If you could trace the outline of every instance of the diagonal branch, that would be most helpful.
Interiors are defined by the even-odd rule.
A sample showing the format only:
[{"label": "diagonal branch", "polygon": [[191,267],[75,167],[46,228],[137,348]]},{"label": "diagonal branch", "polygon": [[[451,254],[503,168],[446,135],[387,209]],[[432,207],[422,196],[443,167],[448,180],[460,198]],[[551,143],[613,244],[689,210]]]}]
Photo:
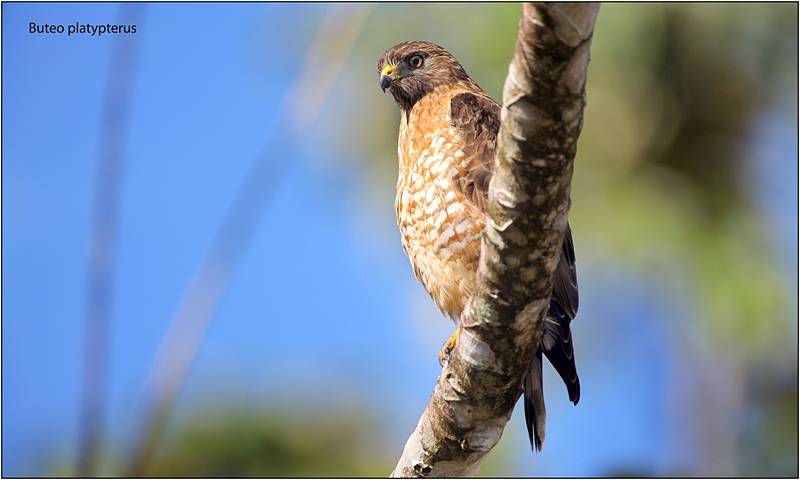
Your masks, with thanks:
[{"label": "diagonal branch", "polygon": [[570,201],[570,185],[577,142],[582,126],[585,101],[585,82],[591,41],[599,3],[541,4],[524,4],[514,54],[504,89],[502,117],[495,170],[489,191],[488,216],[475,292],[462,315],[462,330],[450,359],[438,378],[432,397],[391,476],[475,476],[489,451],[496,445],[521,393],[521,381],[539,343],[566,227]]}]

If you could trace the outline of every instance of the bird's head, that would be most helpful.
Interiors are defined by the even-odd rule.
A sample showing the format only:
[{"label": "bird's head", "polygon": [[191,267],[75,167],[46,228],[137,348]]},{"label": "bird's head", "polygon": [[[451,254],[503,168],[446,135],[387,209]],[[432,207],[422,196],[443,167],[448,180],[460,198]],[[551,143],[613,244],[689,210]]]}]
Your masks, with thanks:
[{"label": "bird's head", "polygon": [[472,83],[464,69],[452,55],[440,46],[428,42],[414,41],[399,44],[386,51],[378,60],[377,67],[380,77],[380,86],[384,92],[389,89],[401,110],[409,111],[417,101],[440,86],[453,86],[459,83]]}]

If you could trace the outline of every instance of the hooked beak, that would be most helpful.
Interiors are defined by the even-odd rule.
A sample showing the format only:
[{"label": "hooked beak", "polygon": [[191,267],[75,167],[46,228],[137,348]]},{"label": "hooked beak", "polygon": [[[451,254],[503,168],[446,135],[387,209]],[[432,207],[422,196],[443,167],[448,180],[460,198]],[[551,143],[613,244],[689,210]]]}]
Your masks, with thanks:
[{"label": "hooked beak", "polygon": [[387,65],[382,69],[380,77],[380,86],[383,92],[392,85],[400,78],[393,75],[394,71],[391,65]]},{"label": "hooked beak", "polygon": [[382,74],[380,77],[380,86],[383,92],[385,92],[386,88],[390,87],[395,80],[395,77],[388,75]]}]

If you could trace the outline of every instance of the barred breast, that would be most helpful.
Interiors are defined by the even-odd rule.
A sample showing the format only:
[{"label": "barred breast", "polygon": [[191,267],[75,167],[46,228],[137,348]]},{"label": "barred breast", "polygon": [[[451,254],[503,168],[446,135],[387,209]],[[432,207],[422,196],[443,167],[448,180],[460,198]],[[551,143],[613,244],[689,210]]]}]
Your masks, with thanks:
[{"label": "barred breast", "polygon": [[468,164],[465,154],[457,145],[464,145],[450,122],[449,102],[434,104],[423,97],[401,121],[398,151],[400,162],[396,196],[396,213],[404,250],[411,262],[416,277],[423,284],[441,312],[457,321],[473,289],[480,251],[480,240],[486,217],[456,188],[455,181],[466,173]]}]

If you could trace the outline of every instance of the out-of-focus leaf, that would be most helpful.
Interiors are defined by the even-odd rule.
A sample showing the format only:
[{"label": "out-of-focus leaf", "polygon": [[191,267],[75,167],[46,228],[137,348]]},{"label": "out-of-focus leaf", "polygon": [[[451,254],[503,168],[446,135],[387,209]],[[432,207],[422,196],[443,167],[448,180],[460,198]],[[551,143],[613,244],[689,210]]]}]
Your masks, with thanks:
[{"label": "out-of-focus leaf", "polygon": [[381,439],[375,438],[378,431],[375,422],[362,412],[348,411],[309,412],[285,408],[265,410],[245,409],[229,406],[196,413],[190,418],[181,421],[146,473],[150,477],[341,477],[384,476],[391,470],[393,457],[386,457],[377,447]]}]

